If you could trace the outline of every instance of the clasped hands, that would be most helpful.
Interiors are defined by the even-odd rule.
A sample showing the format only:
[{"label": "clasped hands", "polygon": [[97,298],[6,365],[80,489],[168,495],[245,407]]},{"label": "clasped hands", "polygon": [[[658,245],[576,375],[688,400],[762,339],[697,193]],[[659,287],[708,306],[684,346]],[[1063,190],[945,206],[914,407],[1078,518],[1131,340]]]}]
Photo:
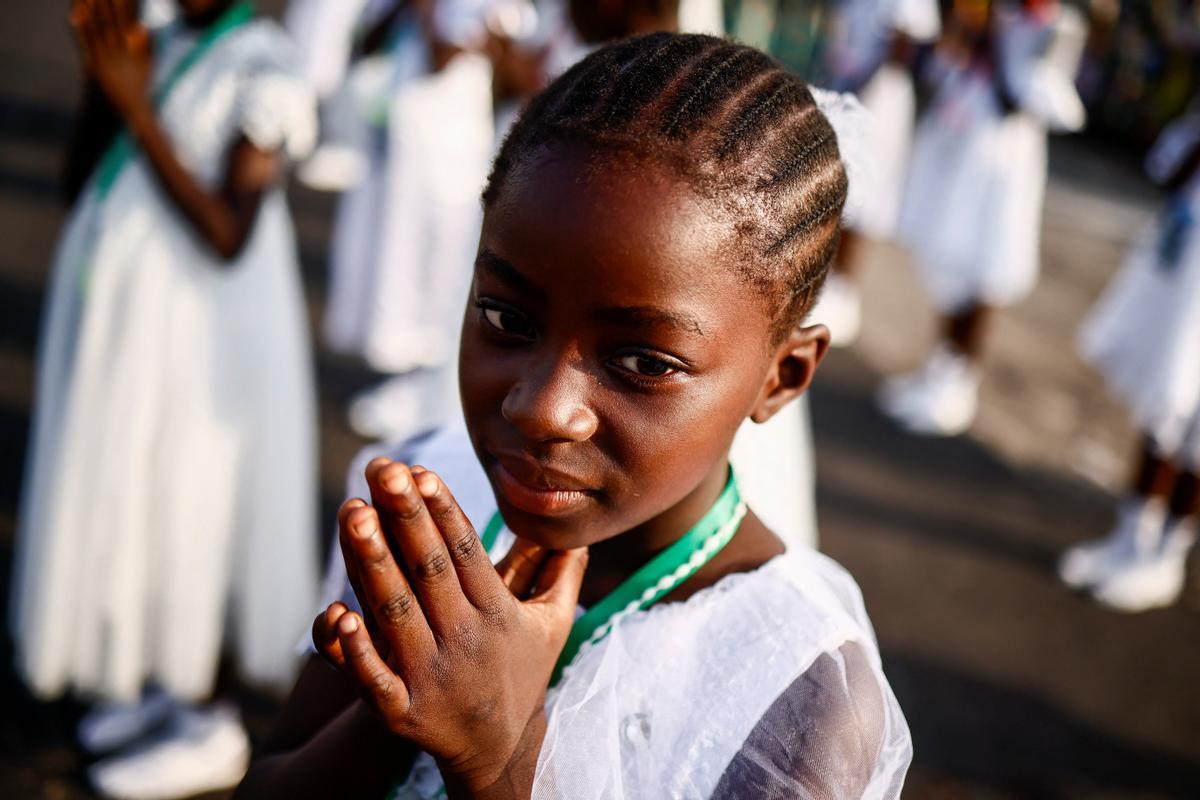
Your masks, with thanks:
[{"label": "clasped hands", "polygon": [[545,728],[544,697],[552,669],[570,631],[586,562],[586,550],[551,551],[519,540],[499,564],[493,566],[477,533],[442,480],[431,471],[378,457],[365,468],[372,502],[352,498],[338,513],[339,539],[349,578],[364,615],[335,602],[316,618],[312,631],[317,649],[351,683],[388,730],[435,757],[452,797],[528,797]]}]

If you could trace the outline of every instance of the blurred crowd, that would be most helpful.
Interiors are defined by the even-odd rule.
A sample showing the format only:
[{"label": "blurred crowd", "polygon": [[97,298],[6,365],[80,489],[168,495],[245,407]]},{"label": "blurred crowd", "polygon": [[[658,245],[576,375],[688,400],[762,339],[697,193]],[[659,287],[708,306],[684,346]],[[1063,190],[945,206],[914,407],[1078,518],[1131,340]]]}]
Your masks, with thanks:
[{"label": "blurred crowd", "polygon": [[[338,196],[319,343],[387,377],[349,401],[348,425],[365,439],[393,441],[420,435],[458,416],[457,338],[482,218],[479,194],[508,128],[541,88],[603,43],[662,29],[727,35],[763,49],[829,95],[818,100],[834,124],[852,181],[842,241],[812,320],[829,326],[836,347],[854,342],[864,313],[857,283],[863,241],[895,241],[908,248],[940,318],[939,340],[916,372],[887,378],[877,394],[882,411],[915,435],[961,435],[975,418],[990,317],[1036,290],[1048,135],[1083,133],[1117,141],[1163,188],[1163,207],[1080,332],[1080,353],[1101,371],[1145,435],[1113,530],[1062,554],[1061,581],[1116,610],[1137,611],[1173,603],[1180,593],[1200,511],[1200,247],[1193,234],[1200,207],[1200,109],[1196,108],[1200,10],[1191,0],[724,0],[291,0],[280,23],[263,18],[241,0],[73,0],[71,19],[88,79],[64,176],[72,207],[55,255],[39,354],[33,434],[20,511],[11,618],[20,674],[39,698],[73,693],[95,704],[77,732],[84,749],[105,756],[88,773],[96,791],[111,797],[182,797],[237,784],[250,759],[250,743],[233,706],[212,696],[218,660],[231,647],[248,682],[282,689],[293,680],[319,595],[316,404],[310,339],[285,188],[290,179]],[[766,431],[746,430],[734,448],[738,468],[797,520],[814,517],[808,411],[800,405]]]}]

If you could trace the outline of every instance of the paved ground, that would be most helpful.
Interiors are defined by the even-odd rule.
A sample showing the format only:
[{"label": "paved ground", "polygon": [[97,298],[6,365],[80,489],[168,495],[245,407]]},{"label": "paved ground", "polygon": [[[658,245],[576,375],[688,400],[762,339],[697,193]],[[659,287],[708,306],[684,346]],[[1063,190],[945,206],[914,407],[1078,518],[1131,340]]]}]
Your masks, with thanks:
[{"label": "paved ground", "polygon": [[[1200,797],[1200,574],[1180,607],[1131,618],[1107,613],[1057,586],[1051,571],[1055,555],[1068,543],[1105,530],[1134,440],[1127,420],[1073,353],[1072,336],[1081,317],[1120,259],[1123,246],[1153,211],[1154,195],[1129,164],[1078,142],[1062,141],[1053,148],[1053,181],[1045,209],[1045,277],[1035,297],[998,320],[990,343],[981,418],[969,437],[932,442],[901,434],[874,411],[869,398],[880,374],[916,363],[933,333],[928,310],[900,251],[871,247],[866,263],[867,326],[861,343],[830,358],[812,395],[818,455],[819,509],[824,547],[859,577],[883,647],[886,667],[913,728],[917,749],[907,795],[916,798],[1065,798]],[[55,176],[76,90],[74,59],[63,28],[41,3],[5,4],[0,32],[0,334],[0,576],[7,576],[30,403],[34,348],[46,268],[62,213],[55,196]],[[0,676],[0,797],[85,798],[84,760],[71,748],[69,734],[78,709],[68,702],[41,707],[28,699],[6,669]],[[346,461],[359,444],[345,429],[340,409],[348,396],[371,379],[354,365],[319,355],[325,512],[331,514]],[[298,192],[295,197],[307,285],[314,315],[321,305],[329,199]],[[256,731],[269,720],[271,701],[244,693]]]}]

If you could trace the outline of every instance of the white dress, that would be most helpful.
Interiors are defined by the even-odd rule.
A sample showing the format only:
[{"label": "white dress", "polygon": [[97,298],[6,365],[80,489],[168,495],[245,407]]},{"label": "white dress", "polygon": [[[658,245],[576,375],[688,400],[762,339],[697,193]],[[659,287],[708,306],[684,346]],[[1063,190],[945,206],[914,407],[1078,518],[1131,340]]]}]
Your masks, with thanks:
[{"label": "white dress", "polygon": [[[1104,375],[1113,391],[1128,405],[1137,423],[1153,440],[1161,453],[1194,470],[1200,470],[1200,242],[1195,221],[1200,220],[1200,177],[1194,176],[1133,246],[1121,271],[1114,277],[1081,330],[1080,352]],[[1168,128],[1148,157],[1150,175],[1161,182],[1173,174],[1200,139],[1200,114],[1193,113]]]},{"label": "white dress", "polygon": [[[363,89],[357,113],[382,124],[369,125],[369,165],[364,182],[345,194],[338,212],[332,254],[330,296],[324,320],[324,340],[336,351],[357,355],[381,373],[405,372],[415,366],[444,367],[452,362],[482,218],[479,198],[490,167],[493,133],[490,64],[484,56],[468,52],[458,55],[436,75],[427,73],[428,50],[411,25],[388,55],[360,63],[350,81],[381,84],[383,96]],[[383,79],[361,77],[364,72],[387,73]]]},{"label": "white dress", "polygon": [[858,86],[867,74],[871,76],[858,90],[859,98],[872,117],[869,142],[871,190],[846,218],[847,226],[873,239],[884,240],[895,238],[908,165],[916,108],[916,100],[911,75],[907,69],[887,59],[893,36],[900,33],[918,43],[934,40],[940,32],[940,16],[935,0],[848,0],[837,8],[827,52],[828,68],[835,89],[842,91]]},{"label": "white dress", "polygon": [[[20,673],[38,695],[52,697],[68,689],[114,699],[133,699],[147,680],[182,699],[198,699],[210,694],[228,613],[241,665],[249,679],[285,685],[294,676],[294,640],[307,625],[316,588],[316,419],[311,357],[292,226],[282,187],[266,194],[244,251],[231,263],[220,262],[165,197],[148,163],[139,156],[128,163],[103,201],[89,184],[64,225],[54,262],[39,356],[34,426],[19,521],[11,621]],[[229,148],[241,134],[261,148],[300,158],[315,137],[314,98],[290,67],[287,37],[273,23],[255,20],[224,35],[173,88],[159,117],[182,163],[208,188],[220,185]],[[161,41],[155,72],[160,80],[196,40],[185,28],[169,28]]]},{"label": "white dress", "polygon": [[1074,64],[1078,64],[1084,33],[1077,11],[1064,7],[1054,19],[1045,20],[1023,12],[1001,12],[993,36],[1005,82],[1019,109],[1005,114],[995,92],[993,70],[978,65],[950,70],[917,128],[900,220],[900,237],[910,246],[926,288],[940,311],[951,314],[976,303],[1002,308],[1019,302],[1034,288],[1039,270],[1040,227],[1047,174],[1047,129],[1078,130],[1084,123],[1083,107],[1073,87]]},{"label": "white dress", "polygon": [[[548,728],[539,759],[533,793],[535,800],[793,797],[898,798],[913,750],[906,722],[881,669],[878,650],[856,583],[838,564],[806,547],[793,547],[755,571],[733,575],[679,603],[659,605],[624,617],[604,640],[584,649],[546,698]],[[367,450],[350,469],[348,496],[367,496],[361,469],[370,458],[381,453],[430,467],[442,476],[477,529],[482,531],[496,510],[494,497],[462,427],[446,429],[405,446]],[[434,762],[422,755],[405,783],[392,795],[399,800],[438,797],[444,791]],[[338,552],[331,557],[324,599],[357,607]],[[511,546],[512,534],[502,530],[491,551],[497,559]]]},{"label": "white dress", "polygon": [[355,28],[371,0],[290,0],[283,21],[295,44],[300,71],[321,98],[326,98],[342,85],[350,59]]}]

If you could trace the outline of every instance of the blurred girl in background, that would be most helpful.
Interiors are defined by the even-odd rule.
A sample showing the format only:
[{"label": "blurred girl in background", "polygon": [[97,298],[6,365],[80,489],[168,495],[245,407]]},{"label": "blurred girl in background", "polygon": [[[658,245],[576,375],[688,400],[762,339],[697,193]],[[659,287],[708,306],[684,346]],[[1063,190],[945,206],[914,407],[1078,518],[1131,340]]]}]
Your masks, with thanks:
[{"label": "blurred girl in background", "polygon": [[482,217],[476,195],[485,179],[494,142],[491,65],[484,53],[490,0],[449,0],[413,3],[395,0],[371,5],[362,22],[357,58],[342,89],[341,112],[353,120],[346,133],[363,155],[363,166],[339,206],[332,247],[330,293],[323,326],[325,342],[335,351],[359,357],[377,372],[391,377],[354,399],[348,412],[353,430],[368,438],[389,438],[417,433],[413,426],[439,423],[457,404],[450,360],[457,337],[456,324]]},{"label": "blurred girl in background", "polygon": [[37,696],[52,698],[68,690],[102,702],[80,725],[80,739],[90,751],[116,751],[153,728],[157,736],[91,769],[98,790],[117,797],[179,797],[236,783],[249,757],[248,741],[233,708],[192,706],[212,696],[223,639],[231,634],[244,677],[276,686],[289,682],[295,669],[294,648],[315,594],[315,419],[311,359],[291,221],[282,188],[287,163],[305,154],[315,139],[314,98],[292,68],[289,43],[275,24],[255,18],[249,4],[230,0],[179,0],[177,21],[150,34],[130,0],[77,0],[71,14],[87,74],[87,102],[76,133],[69,171],[77,196],[57,247],[40,349],[34,429],[18,528],[12,623],[19,671]]},{"label": "blurred girl in background", "polygon": [[830,328],[834,346],[851,344],[856,338],[861,324],[861,302],[855,277],[861,236],[876,240],[889,240],[895,238],[909,157],[917,104],[911,75],[916,44],[934,41],[940,32],[940,13],[936,0],[847,0],[835,10],[824,70],[833,89],[858,95],[873,118],[867,147],[872,157],[870,191],[859,194],[847,213],[837,261],[826,282],[815,316]]},{"label": "blurred girl in background", "polygon": [[1147,159],[1148,174],[1172,193],[1157,222],[1141,237],[1082,330],[1081,351],[1100,370],[1115,393],[1125,401],[1145,436],[1134,484],[1120,508],[1113,529],[1106,537],[1073,547],[1064,554],[1059,566],[1060,577],[1069,587],[1090,589],[1098,601],[1122,611],[1139,611],[1174,603],[1184,587],[1186,558],[1196,539],[1200,502],[1200,242],[1194,234],[1200,210],[1200,112],[1193,112],[1166,129]]},{"label": "blurred girl in background", "polygon": [[1034,287],[1038,273],[1042,205],[1047,178],[1047,131],[1081,129],[1085,115],[1073,83],[1085,36],[1078,12],[1053,0],[1025,0],[1021,3],[960,0],[954,4],[947,32],[933,65],[939,90],[917,128],[908,182],[900,218],[901,236],[910,247],[924,283],[943,319],[941,338],[920,370],[886,381],[879,397],[884,411],[912,432],[951,436],[967,429],[975,416],[983,340],[990,311],[1020,302]]}]

